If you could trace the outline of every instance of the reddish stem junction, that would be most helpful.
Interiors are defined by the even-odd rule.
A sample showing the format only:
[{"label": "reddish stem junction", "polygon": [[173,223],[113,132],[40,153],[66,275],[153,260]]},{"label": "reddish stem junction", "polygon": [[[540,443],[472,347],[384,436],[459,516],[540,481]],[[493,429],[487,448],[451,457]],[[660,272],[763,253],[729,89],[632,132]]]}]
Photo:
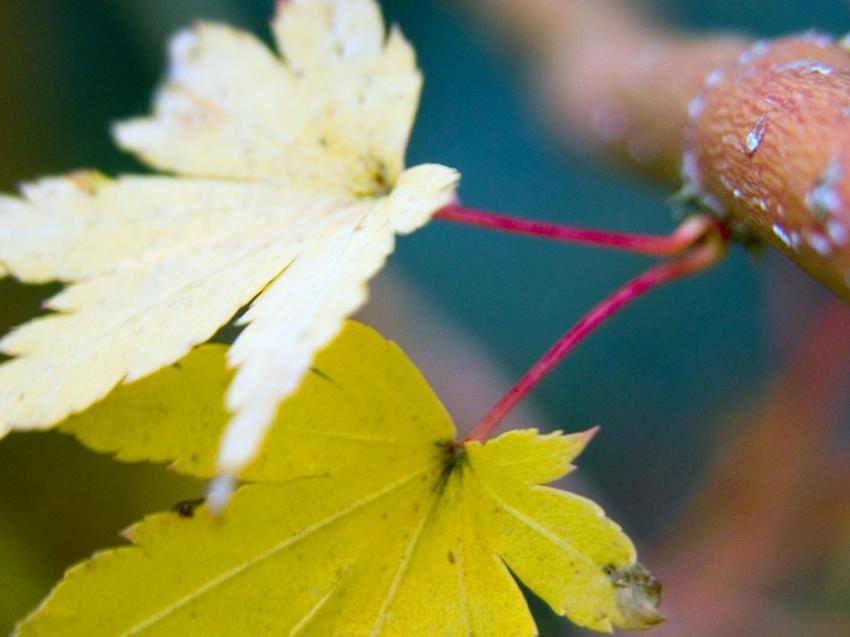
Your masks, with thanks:
[{"label": "reddish stem junction", "polygon": [[482,441],[489,437],[505,416],[588,335],[615,313],[633,301],[659,286],[702,271],[717,263],[725,252],[725,247],[729,237],[724,227],[710,216],[698,216],[687,220],[669,236],[638,235],[598,231],[533,221],[450,205],[439,211],[434,218],[514,233],[599,246],[657,256],[682,255],[653,267],[628,282],[592,309],[558,340],[467,435],[462,441]]}]

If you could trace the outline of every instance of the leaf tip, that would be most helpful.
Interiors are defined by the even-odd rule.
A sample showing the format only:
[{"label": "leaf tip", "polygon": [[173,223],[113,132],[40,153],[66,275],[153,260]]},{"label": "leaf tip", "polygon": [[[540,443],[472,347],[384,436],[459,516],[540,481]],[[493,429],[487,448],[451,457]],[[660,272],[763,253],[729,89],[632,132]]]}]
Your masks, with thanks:
[{"label": "leaf tip", "polygon": [[585,431],[580,433],[583,439],[585,445],[589,444],[597,435],[601,429],[601,425],[596,425],[591,428]]},{"label": "leaf tip", "polygon": [[118,535],[123,539],[131,543],[135,543],[137,524],[133,524],[119,531]]}]

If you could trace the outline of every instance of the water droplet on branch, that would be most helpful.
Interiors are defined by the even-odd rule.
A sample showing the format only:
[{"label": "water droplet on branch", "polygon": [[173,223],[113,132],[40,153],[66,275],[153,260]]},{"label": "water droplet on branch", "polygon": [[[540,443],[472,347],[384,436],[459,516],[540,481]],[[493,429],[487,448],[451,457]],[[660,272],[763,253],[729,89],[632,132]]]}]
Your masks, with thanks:
[{"label": "water droplet on branch", "polygon": [[760,116],[753,127],[748,134],[746,138],[746,147],[748,155],[752,155],[757,151],[763,140],[766,130],[766,120],[767,114],[765,113]]}]

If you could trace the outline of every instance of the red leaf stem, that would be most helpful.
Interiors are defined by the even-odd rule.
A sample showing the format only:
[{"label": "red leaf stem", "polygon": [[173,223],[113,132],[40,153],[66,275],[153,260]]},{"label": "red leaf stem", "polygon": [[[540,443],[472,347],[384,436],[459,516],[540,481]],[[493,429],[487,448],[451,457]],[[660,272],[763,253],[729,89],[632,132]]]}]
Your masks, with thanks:
[{"label": "red leaf stem", "polygon": [[708,216],[698,216],[690,218],[682,224],[671,235],[648,235],[603,231],[538,221],[504,215],[452,204],[441,209],[434,215],[435,219],[512,233],[548,239],[608,248],[654,256],[666,257],[680,254],[692,246],[709,231],[718,227],[718,222]]},{"label": "red leaf stem", "polygon": [[560,363],[571,350],[612,315],[633,301],[659,286],[702,271],[717,263],[725,252],[726,237],[718,233],[710,237],[682,257],[653,267],[630,281],[602,301],[561,337],[543,356],[499,401],[481,421],[468,433],[464,440],[483,440],[489,437],[501,420],[536,387],[539,382]]}]

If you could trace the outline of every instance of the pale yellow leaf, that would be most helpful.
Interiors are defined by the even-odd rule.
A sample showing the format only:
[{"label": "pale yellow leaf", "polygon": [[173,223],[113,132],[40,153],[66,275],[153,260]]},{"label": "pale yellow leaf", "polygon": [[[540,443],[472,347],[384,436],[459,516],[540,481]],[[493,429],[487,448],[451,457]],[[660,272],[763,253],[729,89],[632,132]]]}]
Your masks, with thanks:
[{"label": "pale yellow leaf", "polygon": [[228,355],[237,373],[226,403],[234,416],[219,462],[220,471],[235,474],[255,453],[280,401],[300,384],[316,352],[338,332],[344,319],[366,301],[366,285],[392,251],[396,234],[414,231],[452,199],[458,176],[449,168],[427,164],[404,170],[403,157],[422,82],[409,44],[394,30],[386,41],[378,8],[372,0],[292,0],[281,4],[273,26],[286,57],[279,57],[253,36],[222,25],[202,24],[173,38],[168,77],[157,95],[154,116],[117,126],[118,143],[158,168],[178,173],[178,177],[125,177],[113,180],[95,173],[78,173],[25,186],[21,198],[0,198],[0,276],[8,273],[28,282],[65,281],[69,285],[48,304],[56,313],[23,325],[0,342],[0,351],[16,358],[0,366],[0,436],[12,429],[45,428],[103,398],[117,383],[133,381],[175,361],[253,302],[240,321],[245,326]]}]

